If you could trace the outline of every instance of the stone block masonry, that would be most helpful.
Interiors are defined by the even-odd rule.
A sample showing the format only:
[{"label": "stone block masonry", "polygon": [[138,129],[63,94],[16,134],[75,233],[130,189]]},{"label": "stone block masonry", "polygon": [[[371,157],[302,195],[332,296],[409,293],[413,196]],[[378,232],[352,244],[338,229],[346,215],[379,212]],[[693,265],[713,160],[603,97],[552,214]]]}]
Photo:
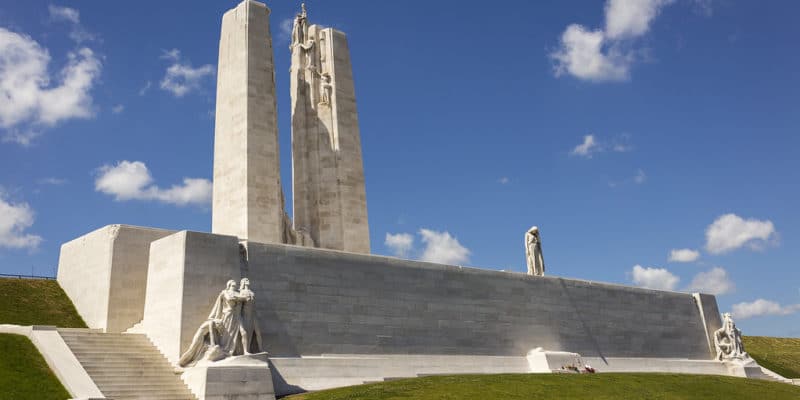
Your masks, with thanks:
[{"label": "stone block masonry", "polygon": [[215,126],[213,201],[212,210],[212,232],[262,242],[283,243],[285,225],[282,189],[280,179],[279,151],[273,55],[269,21],[270,10],[262,3],[247,0],[224,14],[220,38]]},{"label": "stone block masonry", "polygon": [[[642,357],[711,359],[703,319],[691,294],[653,290],[554,277],[534,277],[523,274],[433,264],[382,257],[250,242],[248,246],[250,278],[259,300],[257,304],[267,351],[274,356],[334,354],[454,354],[523,356],[536,347],[552,350],[575,352],[588,357]],[[711,295],[703,303],[716,302]]]},{"label": "stone block masonry", "polygon": [[108,225],[64,244],[61,248],[57,278],[59,283],[74,304],[78,312],[90,328],[103,330],[107,332],[122,332],[142,320],[144,308],[144,301],[150,246],[151,242],[174,233],[173,231],[124,225]]}]

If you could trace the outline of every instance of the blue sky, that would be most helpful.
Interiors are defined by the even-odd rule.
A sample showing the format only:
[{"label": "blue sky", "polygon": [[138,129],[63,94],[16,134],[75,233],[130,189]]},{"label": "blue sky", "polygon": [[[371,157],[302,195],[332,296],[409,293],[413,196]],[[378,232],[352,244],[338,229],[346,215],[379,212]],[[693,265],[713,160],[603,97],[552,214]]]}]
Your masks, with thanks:
[{"label": "blue sky", "polygon": [[[722,311],[733,310],[744,333],[800,337],[800,214],[795,206],[800,190],[800,57],[796,43],[800,29],[794,20],[800,6],[793,1],[739,2],[707,0],[577,1],[468,1],[338,2],[308,1],[311,22],[343,29],[349,37],[358,100],[373,252],[524,272],[523,234],[533,224],[541,228],[547,274],[652,287],[717,293]],[[216,57],[221,14],[237,3],[184,1],[119,3],[106,1],[0,1],[0,273],[53,275],[60,244],[109,223],[209,231]],[[284,189],[291,196],[288,25],[299,4],[273,0],[271,21],[275,54]]]}]

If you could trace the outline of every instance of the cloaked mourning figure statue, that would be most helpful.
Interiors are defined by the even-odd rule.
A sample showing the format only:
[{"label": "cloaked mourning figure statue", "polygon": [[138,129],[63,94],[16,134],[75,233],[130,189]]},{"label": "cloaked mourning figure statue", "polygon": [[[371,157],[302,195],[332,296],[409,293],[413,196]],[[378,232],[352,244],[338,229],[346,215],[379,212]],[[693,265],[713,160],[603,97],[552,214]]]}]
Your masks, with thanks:
[{"label": "cloaked mourning figure statue", "polygon": [[724,313],[722,327],[714,332],[714,342],[717,352],[716,359],[719,361],[742,360],[749,358],[749,355],[745,352],[742,340],[742,334],[735,324],[730,313]]},{"label": "cloaked mourning figure statue", "polygon": [[526,258],[529,275],[542,276],[544,275],[545,268],[542,251],[541,240],[538,227],[534,226],[525,233],[525,240]]},{"label": "cloaked mourning figure statue", "polygon": [[182,367],[191,366],[202,360],[217,361],[232,356],[262,352],[262,342],[254,305],[255,295],[249,288],[249,280],[245,278],[241,280],[240,291],[236,291],[236,283],[233,279],[228,281],[225,289],[217,297],[207,320],[202,323],[193,338],[192,342],[186,352],[181,357],[178,364]]}]

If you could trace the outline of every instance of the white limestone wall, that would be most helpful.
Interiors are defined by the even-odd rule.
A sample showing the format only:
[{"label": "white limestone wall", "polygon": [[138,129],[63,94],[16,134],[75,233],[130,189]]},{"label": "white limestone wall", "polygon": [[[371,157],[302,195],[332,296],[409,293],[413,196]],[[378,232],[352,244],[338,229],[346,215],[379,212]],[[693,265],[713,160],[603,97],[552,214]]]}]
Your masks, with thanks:
[{"label": "white limestone wall", "polygon": [[[474,269],[300,247],[249,243],[249,276],[256,294],[262,332],[267,349],[272,356],[287,356],[333,354],[430,354],[522,356],[538,346],[547,350],[576,352],[586,357],[641,357],[711,359],[701,313],[691,294],[653,290],[554,277],[533,277],[526,274]],[[705,303],[715,302],[713,296],[707,296]]]},{"label": "white limestone wall", "polygon": [[151,247],[146,299],[141,329],[167,358],[172,364],[177,364],[181,354],[187,349],[196,330],[207,319],[214,301],[230,278],[239,281],[241,268],[238,241],[236,237],[194,232],[182,231],[152,243]]},{"label": "white limestone wall", "polygon": [[212,232],[262,242],[283,243],[283,210],[281,198],[279,152],[273,54],[269,21],[270,11],[263,3],[247,0],[224,14],[220,36],[215,125],[213,202],[212,209]]},{"label": "white limestone wall", "polygon": [[140,321],[143,317],[145,289],[150,243],[171,233],[173,231],[124,225],[108,225],[62,245],[60,254],[57,278],[59,283],[73,302],[78,312],[90,328],[101,329],[107,332],[122,332]]}]

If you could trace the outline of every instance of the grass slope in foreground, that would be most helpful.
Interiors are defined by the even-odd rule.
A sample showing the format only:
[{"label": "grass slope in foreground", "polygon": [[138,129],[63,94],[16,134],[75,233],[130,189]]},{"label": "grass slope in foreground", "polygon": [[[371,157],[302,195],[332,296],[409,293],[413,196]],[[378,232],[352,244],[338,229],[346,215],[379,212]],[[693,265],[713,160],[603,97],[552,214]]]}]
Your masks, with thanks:
[{"label": "grass slope in foreground", "polygon": [[78,314],[73,304],[55,280],[0,278],[0,324],[31,325],[52,325],[60,327],[85,328],[86,324]]},{"label": "grass slope in foreground", "polygon": [[666,400],[689,399],[746,399],[795,400],[800,399],[800,387],[781,383],[739,378],[701,375],[659,374],[625,374],[604,373],[600,374],[517,374],[438,376],[408,379],[335,389],[286,397],[285,400],[434,400],[479,399],[483,400],[550,399],[631,400],[652,399]]},{"label": "grass slope in foreground", "polygon": [[0,389],[0,400],[62,400],[70,398],[69,394],[52,372],[39,352],[27,337],[13,334],[0,334]]},{"label": "grass slope in foreground", "polygon": [[744,336],[743,341],[745,349],[760,365],[773,371],[787,378],[794,379],[800,379],[800,338],[781,338],[750,336]]}]

